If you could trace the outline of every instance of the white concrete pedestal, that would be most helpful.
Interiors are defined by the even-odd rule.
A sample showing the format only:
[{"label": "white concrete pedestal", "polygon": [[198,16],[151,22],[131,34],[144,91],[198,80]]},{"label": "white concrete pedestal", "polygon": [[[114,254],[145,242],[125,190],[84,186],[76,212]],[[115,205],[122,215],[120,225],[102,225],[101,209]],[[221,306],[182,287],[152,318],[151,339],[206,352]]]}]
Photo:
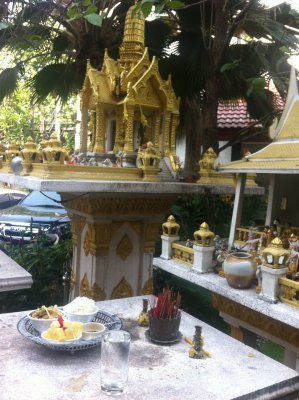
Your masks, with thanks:
[{"label": "white concrete pedestal", "polygon": [[204,273],[212,271],[212,262],[213,254],[215,247],[211,246],[212,247],[207,247],[195,245],[193,247],[194,253],[194,257],[193,270],[198,273]]},{"label": "white concrete pedestal", "polygon": [[260,296],[265,300],[273,303],[278,301],[279,290],[279,286],[278,282],[279,278],[284,277],[285,277],[288,271],[288,268],[284,268],[274,269],[263,265],[261,266],[262,278],[262,286],[261,293],[258,295]]},{"label": "white concrete pedestal", "polygon": [[164,259],[168,260],[172,258],[172,243],[178,241],[179,241],[180,237],[178,236],[169,236],[161,235],[162,245],[162,252],[160,257],[163,259]]}]

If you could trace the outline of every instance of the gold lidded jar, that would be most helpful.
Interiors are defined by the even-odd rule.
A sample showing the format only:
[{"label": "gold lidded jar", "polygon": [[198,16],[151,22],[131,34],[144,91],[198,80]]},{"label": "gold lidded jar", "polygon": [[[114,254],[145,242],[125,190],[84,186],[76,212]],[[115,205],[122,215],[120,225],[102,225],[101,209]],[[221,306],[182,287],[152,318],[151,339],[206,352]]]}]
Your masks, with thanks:
[{"label": "gold lidded jar", "polygon": [[244,289],[249,288],[252,284],[254,280],[256,273],[256,263],[253,257],[248,252],[237,251],[232,253],[227,256],[223,263],[223,268],[225,275],[226,280],[231,287],[239,289]]}]

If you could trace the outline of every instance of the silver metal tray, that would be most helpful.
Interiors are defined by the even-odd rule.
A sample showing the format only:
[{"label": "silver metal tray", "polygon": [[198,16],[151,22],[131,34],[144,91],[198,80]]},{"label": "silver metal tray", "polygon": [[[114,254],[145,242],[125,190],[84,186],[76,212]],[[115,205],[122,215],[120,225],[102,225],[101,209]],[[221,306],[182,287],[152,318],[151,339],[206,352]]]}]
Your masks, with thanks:
[{"label": "silver metal tray", "polygon": [[[26,316],[19,320],[17,327],[19,333],[28,339],[39,345],[55,350],[66,351],[73,353],[73,352],[88,349],[97,346],[99,346],[101,342],[101,338],[90,340],[84,340],[80,339],[66,343],[67,342],[57,343],[49,342],[41,337],[39,332],[35,329],[33,327],[28,317]],[[98,322],[103,324],[110,330],[118,330],[122,328],[122,323],[121,319],[117,316],[113,314],[106,311],[99,311],[94,318],[92,322]]]}]

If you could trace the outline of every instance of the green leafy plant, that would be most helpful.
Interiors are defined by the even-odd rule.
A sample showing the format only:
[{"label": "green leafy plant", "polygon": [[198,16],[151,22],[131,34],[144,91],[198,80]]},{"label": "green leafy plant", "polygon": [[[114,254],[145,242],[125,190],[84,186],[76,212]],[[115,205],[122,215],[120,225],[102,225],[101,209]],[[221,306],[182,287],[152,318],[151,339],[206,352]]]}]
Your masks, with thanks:
[{"label": "green leafy plant", "polygon": [[1,245],[3,251],[5,252],[14,260],[31,274],[33,279],[33,283],[31,288],[17,291],[5,292],[0,293],[0,312],[11,312],[32,309],[36,308],[42,305],[61,305],[63,301],[64,296],[63,277],[65,273],[70,273],[72,257],[72,244],[71,240],[64,240],[55,245],[49,246],[45,246],[43,241],[32,244],[26,244],[14,245],[9,243]]}]

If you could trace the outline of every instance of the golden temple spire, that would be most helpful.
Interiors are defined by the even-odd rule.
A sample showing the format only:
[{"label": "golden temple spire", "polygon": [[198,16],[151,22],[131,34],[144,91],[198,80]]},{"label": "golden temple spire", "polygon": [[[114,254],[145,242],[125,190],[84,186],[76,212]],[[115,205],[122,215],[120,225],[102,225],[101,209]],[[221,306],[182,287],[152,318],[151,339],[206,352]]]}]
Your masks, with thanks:
[{"label": "golden temple spire", "polygon": [[138,62],[144,53],[145,49],[144,44],[144,30],[145,22],[143,13],[140,10],[136,12],[136,6],[134,5],[129,8],[126,16],[124,32],[123,41],[120,50],[120,62],[124,67],[129,66]]}]

